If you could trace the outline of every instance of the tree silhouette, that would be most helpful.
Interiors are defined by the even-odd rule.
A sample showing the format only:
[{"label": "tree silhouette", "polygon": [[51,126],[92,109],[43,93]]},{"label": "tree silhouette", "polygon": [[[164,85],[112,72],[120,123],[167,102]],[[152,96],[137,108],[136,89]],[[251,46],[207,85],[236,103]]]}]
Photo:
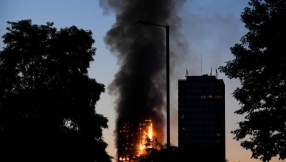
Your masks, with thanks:
[{"label": "tree silhouette", "polygon": [[179,161],[179,150],[177,146],[173,146],[173,145],[168,149],[166,144],[164,145],[158,143],[157,142],[156,147],[152,148],[147,148],[146,150],[147,154],[143,155],[140,156],[138,162],[174,162]]},{"label": "tree silhouette", "polygon": [[88,73],[88,69],[95,53],[95,48],[91,47],[94,42],[92,36],[92,32],[80,29],[74,26],[58,30],[49,22],[45,25],[32,25],[31,20],[24,20],[16,22],[8,22],[7,33],[2,36],[5,46],[0,54],[0,161],[10,162],[19,161],[26,162],[53,161],[110,162],[111,158],[105,150],[107,146],[102,137],[102,129],[107,127],[108,119],[95,111],[95,105],[104,89],[104,85],[97,83],[95,79],[89,78]]},{"label": "tree silhouette", "polygon": [[166,143],[165,145],[159,144],[157,144],[156,147],[152,148],[147,148],[146,150],[147,154],[141,155],[138,162],[187,162],[185,161],[192,162],[224,162],[228,161],[226,159],[222,161],[223,160],[219,159],[218,153],[218,149],[212,148],[214,149],[206,149],[203,147],[198,146],[186,148],[177,148],[179,147],[173,145],[168,149]]},{"label": "tree silhouette", "polygon": [[272,157],[279,155],[279,159],[285,159],[286,155],[286,73],[285,69],[286,65],[286,50],[285,46],[286,32],[286,0],[250,0],[249,7],[245,8],[241,16],[241,20],[245,23],[245,27],[249,30],[247,34],[243,36],[240,43],[231,48],[231,52],[236,58],[227,62],[226,66],[220,67],[220,70],[226,74],[230,79],[237,78],[241,81],[241,87],[236,89],[233,94],[236,99],[240,102],[241,108],[234,113],[245,116],[245,120],[239,123],[239,128],[233,131],[236,140],[242,140],[241,147],[252,150],[252,158],[259,159],[263,161],[270,161]]}]

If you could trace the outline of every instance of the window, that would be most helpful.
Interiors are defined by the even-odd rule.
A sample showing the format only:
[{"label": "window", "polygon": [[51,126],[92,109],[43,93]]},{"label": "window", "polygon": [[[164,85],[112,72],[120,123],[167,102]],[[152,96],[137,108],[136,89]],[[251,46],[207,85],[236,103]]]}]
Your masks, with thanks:
[{"label": "window", "polygon": [[223,98],[222,97],[221,95],[217,95],[215,96],[214,97],[214,98],[219,99]]}]

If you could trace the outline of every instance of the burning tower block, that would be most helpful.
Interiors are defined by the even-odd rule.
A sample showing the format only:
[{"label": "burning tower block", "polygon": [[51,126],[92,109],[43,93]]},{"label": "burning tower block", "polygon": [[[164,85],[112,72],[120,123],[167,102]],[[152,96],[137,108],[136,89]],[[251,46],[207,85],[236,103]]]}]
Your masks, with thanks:
[{"label": "burning tower block", "polygon": [[139,156],[145,154],[147,149],[152,147],[152,145],[151,145],[146,146],[147,142],[151,142],[153,137],[152,138],[153,133],[152,126],[152,121],[151,119],[145,120],[140,121],[139,123],[131,120],[121,119],[119,119],[118,122],[117,143],[118,152],[117,153],[118,158],[118,162],[137,162]]}]

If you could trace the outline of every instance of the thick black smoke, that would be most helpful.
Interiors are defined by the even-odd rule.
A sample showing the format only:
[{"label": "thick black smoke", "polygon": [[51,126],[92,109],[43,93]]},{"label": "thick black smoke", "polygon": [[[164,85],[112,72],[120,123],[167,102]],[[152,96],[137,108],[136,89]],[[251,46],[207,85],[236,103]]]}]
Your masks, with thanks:
[{"label": "thick black smoke", "polygon": [[[100,5],[108,11],[113,11],[116,15],[116,22],[108,32],[105,38],[105,42],[113,53],[118,57],[118,61],[120,68],[113,81],[108,87],[110,93],[117,96],[116,104],[117,120],[121,119],[131,121],[138,124],[142,119],[152,118],[156,132],[156,137],[162,141],[165,131],[164,127],[166,122],[163,110],[165,110],[166,85],[165,68],[166,70],[165,32],[165,28],[153,26],[146,26],[142,24],[137,24],[136,20],[145,20],[154,23],[170,26],[170,36],[172,40],[171,45],[177,44],[179,49],[181,44],[177,34],[180,24],[180,20],[176,13],[179,8],[185,0],[100,0]],[[171,56],[171,60],[174,60],[175,56]]]}]

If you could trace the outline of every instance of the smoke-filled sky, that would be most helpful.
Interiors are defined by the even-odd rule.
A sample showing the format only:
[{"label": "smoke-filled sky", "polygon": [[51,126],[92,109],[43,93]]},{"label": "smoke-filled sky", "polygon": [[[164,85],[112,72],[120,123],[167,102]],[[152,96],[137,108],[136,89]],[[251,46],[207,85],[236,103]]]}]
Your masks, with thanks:
[{"label": "smoke-filled sky", "polygon": [[[120,5],[126,5],[127,0],[113,0],[114,4],[107,4],[108,0],[84,0],[80,1],[76,0],[51,0],[47,1],[41,0],[31,0],[27,1],[19,0],[1,0],[0,5],[0,35],[3,35],[7,26],[6,21],[16,21],[26,19],[32,19],[32,23],[39,24],[44,24],[47,22],[54,22],[54,26],[58,28],[67,27],[73,25],[88,30],[92,30],[94,38],[96,42],[94,45],[97,49],[94,62],[92,63],[89,73],[92,78],[96,78],[97,81],[106,85],[107,89],[96,106],[97,113],[101,113],[109,119],[109,129],[104,131],[104,138],[110,146],[107,149],[110,155],[115,156],[116,154],[113,132],[115,128],[116,111],[115,108],[118,102],[118,90],[115,90],[113,86],[125,80],[117,75],[121,72],[130,73],[134,75],[134,82],[141,75],[151,76],[151,80],[140,88],[149,87],[149,92],[144,92],[149,95],[152,89],[158,89],[156,96],[160,96],[158,100],[155,96],[148,104],[160,103],[162,106],[162,96],[165,92],[160,90],[162,85],[164,88],[164,69],[165,65],[164,44],[160,39],[164,39],[164,30],[149,26],[144,26],[134,23],[138,19],[143,19],[163,24],[167,22],[170,26],[170,48],[172,57],[171,62],[171,69],[173,73],[171,77],[171,143],[177,146],[177,79],[184,79],[186,69],[188,69],[190,75],[201,75],[201,55],[202,57],[202,74],[210,73],[212,68],[214,74],[214,69],[222,65],[227,61],[234,58],[230,52],[229,48],[240,41],[240,38],[247,32],[242,22],[240,22],[240,14],[247,5],[247,0],[172,0],[178,3],[171,11],[169,15],[163,15],[164,7],[156,9],[156,5],[145,6],[144,2],[160,3],[161,1],[167,3],[164,5],[172,5],[170,0],[129,0],[133,3],[137,2],[142,4],[138,7],[131,6],[130,12],[140,11],[144,12],[149,11],[153,14],[137,15],[122,12]],[[237,141],[233,140],[233,135],[228,132],[238,127],[237,122],[243,119],[243,118],[232,113],[239,108],[238,102],[231,95],[234,89],[239,86],[239,81],[235,80],[230,80],[219,72],[218,78],[224,79],[226,87],[226,158],[231,162],[254,162],[259,160],[250,159],[251,152],[242,149]],[[139,48],[142,53],[135,56],[140,58],[129,58],[132,59],[142,59],[142,62],[125,62],[128,54],[134,53],[134,48]],[[115,24],[118,19],[115,15],[119,13],[123,16],[126,14],[131,16],[124,19],[121,16],[124,27],[120,27],[120,24]],[[140,69],[139,73],[133,72],[129,67],[130,63],[135,63],[134,66]],[[135,45],[131,48],[125,46],[127,42]],[[136,44],[134,39],[140,39],[142,44]],[[116,46],[120,46],[125,53],[119,50]],[[114,38],[109,37],[111,33],[116,35]],[[144,48],[143,44],[149,44],[148,48]],[[133,80],[132,83],[127,82],[123,84],[134,84]],[[277,158],[270,162],[278,162]],[[0,47],[4,47],[1,40]],[[149,51],[152,51],[152,57],[147,55],[151,54]],[[177,18],[173,13],[177,13]],[[145,66],[147,61],[149,66]],[[134,86],[139,86],[137,82]],[[163,84],[154,84],[158,82]],[[136,95],[144,95],[140,93]],[[118,7],[111,7],[115,5]]]},{"label": "smoke-filled sky", "polygon": [[181,50],[174,50],[171,45],[171,66],[172,71],[181,60],[186,54],[187,45],[179,31],[181,24],[181,19],[176,15],[184,0],[156,0],[158,1],[150,0],[141,1],[127,0],[118,2],[118,0],[99,0],[104,12],[113,12],[116,16],[116,21],[110,30],[106,34],[104,39],[107,46],[113,54],[117,57],[119,66],[118,72],[115,74],[114,79],[108,87],[109,94],[116,96],[115,108],[116,112],[116,120],[127,120],[138,126],[141,121],[151,118],[153,122],[153,126],[157,138],[162,142],[166,127],[164,127],[166,121],[164,117],[166,110],[165,98],[166,90],[166,52],[165,48],[166,32],[166,28],[161,26],[146,26],[135,22],[139,20],[147,20],[153,23],[163,25],[172,24],[170,32],[172,38],[170,42],[176,48],[178,44]]}]

